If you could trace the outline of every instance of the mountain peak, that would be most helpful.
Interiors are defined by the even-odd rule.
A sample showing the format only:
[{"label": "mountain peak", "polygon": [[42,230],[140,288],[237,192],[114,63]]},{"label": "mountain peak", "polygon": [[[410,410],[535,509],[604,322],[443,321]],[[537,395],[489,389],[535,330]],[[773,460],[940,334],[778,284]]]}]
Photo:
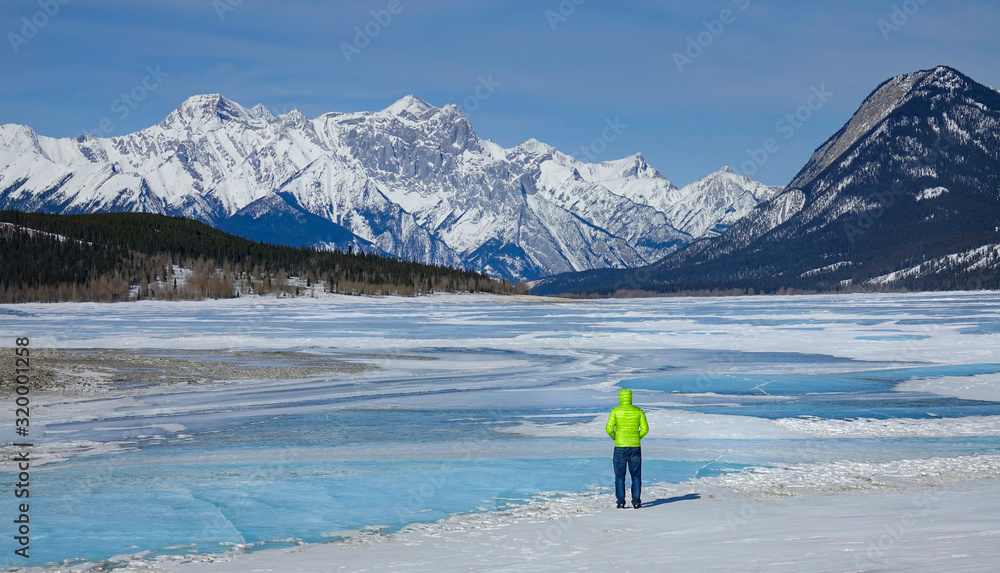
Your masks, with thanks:
[{"label": "mountain peak", "polygon": [[[243,122],[258,119],[265,119],[260,115],[262,106],[255,107],[253,111],[248,110],[239,104],[217,93],[191,96],[187,99],[160,124],[165,127],[175,123],[180,123],[194,128],[198,128],[230,121],[239,121]],[[265,108],[263,111],[270,115]]]},{"label": "mountain peak", "polygon": [[0,126],[0,149],[11,151],[18,151],[22,152],[39,150],[38,137],[37,133],[30,127],[26,125],[14,124],[5,124]]},{"label": "mountain peak", "polygon": [[949,74],[962,76],[961,72],[954,68],[946,65],[938,65],[932,69],[926,70],[932,74]]},{"label": "mountain peak", "polygon": [[262,119],[274,119],[273,115],[263,104],[259,103],[248,111],[251,115],[257,118]]},{"label": "mountain peak", "polygon": [[277,117],[280,118],[291,119],[297,121],[306,119],[304,114],[296,108],[292,108],[291,110]]},{"label": "mountain peak", "polygon": [[757,198],[772,195],[777,192],[780,188],[766,185],[736,171],[727,165],[685,186],[682,190],[697,190],[704,187],[719,186],[729,188],[740,188]]},{"label": "mountain peak", "polygon": [[555,153],[557,150],[553,147],[534,138],[530,138],[518,145],[517,148],[521,149],[529,153],[542,155]]},{"label": "mountain peak", "polygon": [[947,66],[942,65],[930,70],[925,71],[923,80],[920,85],[922,86],[933,86],[942,90],[953,91],[969,86],[970,80],[959,71]]},{"label": "mountain peak", "polygon": [[422,116],[429,111],[437,109],[427,102],[412,94],[405,96],[383,110],[384,112],[399,116],[405,113],[417,118]]},{"label": "mountain peak", "polygon": [[216,114],[219,118],[224,120],[233,119],[246,114],[248,111],[237,103],[232,101],[218,93],[204,94],[192,96],[183,102],[179,108],[180,109],[192,112],[202,112]]},{"label": "mountain peak", "polygon": [[596,164],[591,164],[593,168],[603,172],[603,176],[606,178],[612,177],[617,178],[632,177],[639,178],[662,177],[659,172],[649,166],[642,153],[637,153],[620,159],[604,161]]},{"label": "mountain peak", "polygon": [[933,87],[938,90],[945,89],[951,91],[966,83],[965,77],[959,72],[947,66],[939,66],[933,69],[898,75],[880,84],[863,102],[854,115],[844,127],[815,152],[808,163],[789,185],[788,187],[801,188],[836,160],[852,146],[874,130],[880,123],[896,110],[915,97],[921,88]]}]

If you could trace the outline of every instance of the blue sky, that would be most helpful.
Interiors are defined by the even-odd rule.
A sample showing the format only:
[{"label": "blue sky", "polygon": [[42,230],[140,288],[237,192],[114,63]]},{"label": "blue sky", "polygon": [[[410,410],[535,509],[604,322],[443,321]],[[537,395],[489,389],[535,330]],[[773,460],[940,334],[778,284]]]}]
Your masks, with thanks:
[{"label": "blue sky", "polygon": [[[553,0],[517,1],[381,0],[344,2],[237,0],[4,0],[0,5],[0,123],[26,123],[44,135],[63,137],[101,130],[115,136],[156,124],[190,95],[218,92],[248,107],[261,102],[277,113],[297,108],[311,118],[328,111],[380,110],[410,92],[438,106],[453,102],[464,107],[478,134],[509,148],[532,136],[577,157],[610,160],[641,152],[650,164],[680,186],[727,165],[772,185],[786,185],[818,146],[841,127],[876,85],[894,75],[945,63],[986,84],[1000,87],[1000,3],[993,1],[892,0],[807,2],[750,0],[651,1]],[[777,149],[750,159],[769,137],[778,141]],[[141,101],[122,101],[129,92],[141,96]]]}]

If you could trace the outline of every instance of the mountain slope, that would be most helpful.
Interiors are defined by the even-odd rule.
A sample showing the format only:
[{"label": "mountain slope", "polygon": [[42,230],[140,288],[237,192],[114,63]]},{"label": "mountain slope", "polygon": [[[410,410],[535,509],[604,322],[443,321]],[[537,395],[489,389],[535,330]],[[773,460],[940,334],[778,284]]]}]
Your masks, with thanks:
[{"label": "mountain slope", "polygon": [[776,290],[782,287],[831,290],[851,287],[964,288],[997,288],[998,262],[994,245],[1000,244],[1000,92],[977,83],[952,68],[940,67],[893,78],[879,86],[865,101],[850,121],[818,150],[781,194],[758,206],[718,237],[700,240],[647,267],[619,272],[595,272],[544,279],[536,288],[536,292],[612,291],[622,288],[668,291],[706,288]]},{"label": "mountain slope", "polygon": [[500,277],[522,279],[575,270],[636,267],[653,262],[702,235],[716,233],[768,195],[766,188],[748,179],[716,174],[716,179],[730,178],[727,186],[679,189],[638,156],[596,164],[583,163],[533,139],[507,150],[477,136],[469,121],[454,104],[437,108],[411,95],[378,112],[328,113],[309,120],[296,110],[276,117],[260,105],[248,109],[218,94],[192,96],[158,125],[121,137],[56,139],[40,136],[24,125],[0,125],[0,208],[68,214],[119,211],[159,213],[192,218],[239,235],[297,246],[305,242],[327,248],[358,248],[422,262],[473,268]]}]

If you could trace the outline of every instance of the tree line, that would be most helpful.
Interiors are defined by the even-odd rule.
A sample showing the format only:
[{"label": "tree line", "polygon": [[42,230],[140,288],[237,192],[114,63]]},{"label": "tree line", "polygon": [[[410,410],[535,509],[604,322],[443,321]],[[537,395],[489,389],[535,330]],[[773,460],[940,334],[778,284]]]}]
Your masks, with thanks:
[{"label": "tree line", "polygon": [[435,292],[480,292],[502,294],[527,293],[526,285],[495,279],[480,272],[409,261],[357,251],[322,251],[308,247],[293,247],[257,242],[219,231],[195,220],[144,213],[111,213],[71,215],[0,211],[0,302],[117,301],[149,299],[168,300],[198,300],[206,298],[228,298],[248,295],[309,296],[321,291],[350,294],[415,296]]}]

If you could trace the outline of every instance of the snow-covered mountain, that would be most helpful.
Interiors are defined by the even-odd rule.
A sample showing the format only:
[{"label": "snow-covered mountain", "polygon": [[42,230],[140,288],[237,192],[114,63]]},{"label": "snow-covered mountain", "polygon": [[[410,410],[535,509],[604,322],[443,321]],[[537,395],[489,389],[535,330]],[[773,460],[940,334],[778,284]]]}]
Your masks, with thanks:
[{"label": "snow-covered mountain", "polygon": [[779,193],[783,188],[764,185],[734,171],[727,166],[702,179],[689,184],[680,189],[678,200],[672,203],[661,203],[658,207],[664,211],[675,226],[692,236],[698,238],[714,236],[723,232],[761,203],[768,201]]},{"label": "snow-covered mountain", "polygon": [[437,108],[411,94],[379,112],[328,113],[311,120],[295,110],[275,117],[262,104],[248,109],[216,93],[189,98],[158,125],[121,137],[56,139],[41,136],[25,125],[0,125],[0,208],[66,213],[140,211],[190,217],[236,234],[277,243],[343,248],[351,246],[424,262],[462,266],[509,278],[529,279],[561,272],[610,267],[627,268],[652,263],[694,239],[718,233],[776,191],[725,169],[680,189],[647,164],[641,155],[595,164],[586,164],[533,139],[507,150],[477,136],[469,121],[454,104]]},{"label": "snow-covered mountain", "polygon": [[781,286],[814,289],[891,286],[922,289],[998,288],[1000,269],[1000,93],[946,66],[890,78],[874,91],[843,128],[821,146],[783,192],[756,207],[718,236],[694,242],[646,268],[622,271],[596,271],[543,280],[532,292],[612,291],[621,288],[664,290],[715,288],[751,288],[777,291]]}]

